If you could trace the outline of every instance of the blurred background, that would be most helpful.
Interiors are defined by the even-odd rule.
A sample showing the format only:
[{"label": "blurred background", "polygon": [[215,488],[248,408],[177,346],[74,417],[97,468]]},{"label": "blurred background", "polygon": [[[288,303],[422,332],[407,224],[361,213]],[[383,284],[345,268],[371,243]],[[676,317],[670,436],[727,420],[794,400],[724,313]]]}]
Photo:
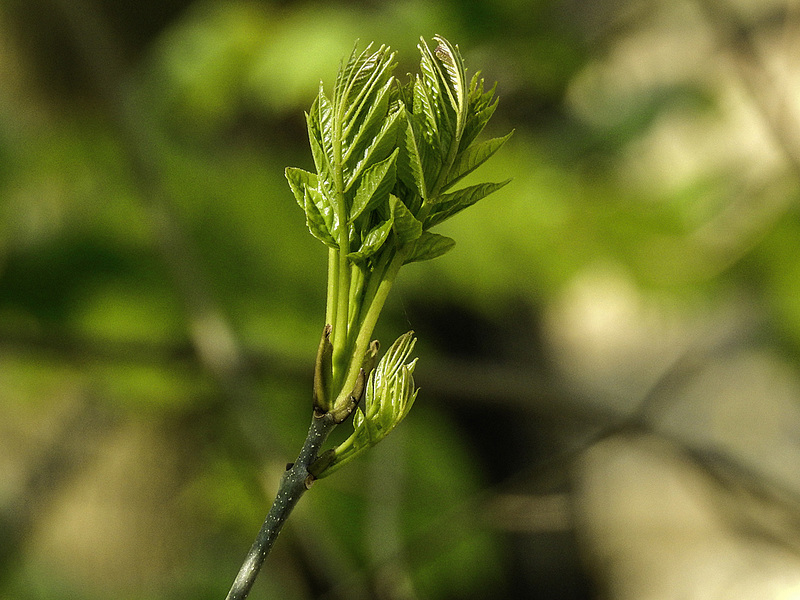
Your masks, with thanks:
[{"label": "blurred background", "polygon": [[357,40],[389,44],[399,52],[398,76],[417,70],[417,39],[441,34],[460,45],[470,70],[498,83],[500,105],[486,135],[516,134],[477,174],[479,181],[515,178],[509,186],[439,228],[458,242],[454,251],[437,260],[404,268],[376,333],[385,346],[408,328],[418,332],[420,398],[405,423],[365,458],[314,486],[289,521],[251,595],[252,599],[798,599],[800,586],[800,4],[787,0],[306,0],[4,0],[0,5],[0,599],[222,599],[262,522],[285,464],[295,458],[309,423],[311,370],[324,314],[326,249],[310,236],[282,174],[285,166],[312,166],[303,117],[322,79],[330,90],[338,64]]}]

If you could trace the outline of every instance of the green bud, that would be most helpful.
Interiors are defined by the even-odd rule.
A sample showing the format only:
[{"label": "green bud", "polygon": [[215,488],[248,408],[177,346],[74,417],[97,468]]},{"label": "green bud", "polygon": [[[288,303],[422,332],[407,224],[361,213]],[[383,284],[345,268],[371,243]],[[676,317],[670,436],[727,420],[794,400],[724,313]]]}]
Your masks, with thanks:
[{"label": "green bud", "polygon": [[417,359],[408,360],[416,342],[413,332],[409,332],[399,337],[381,359],[370,375],[366,385],[364,401],[353,413],[353,434],[339,446],[324,455],[324,460],[315,466],[314,473],[317,478],[325,477],[386,437],[407,415],[417,396],[417,389],[414,384],[413,373]]}]

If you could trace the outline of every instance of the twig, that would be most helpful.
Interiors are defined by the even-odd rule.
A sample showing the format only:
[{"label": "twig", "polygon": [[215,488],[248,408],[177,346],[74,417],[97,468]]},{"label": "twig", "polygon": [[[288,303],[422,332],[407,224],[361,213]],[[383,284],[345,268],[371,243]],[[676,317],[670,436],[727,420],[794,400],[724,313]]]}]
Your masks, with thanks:
[{"label": "twig", "polygon": [[309,467],[316,459],[321,447],[336,424],[331,412],[320,416],[314,416],[305,441],[296,462],[290,465],[282,476],[278,492],[271,508],[225,600],[243,600],[247,597],[264,562],[288,517],[305,491],[309,489],[314,479],[309,472]]}]

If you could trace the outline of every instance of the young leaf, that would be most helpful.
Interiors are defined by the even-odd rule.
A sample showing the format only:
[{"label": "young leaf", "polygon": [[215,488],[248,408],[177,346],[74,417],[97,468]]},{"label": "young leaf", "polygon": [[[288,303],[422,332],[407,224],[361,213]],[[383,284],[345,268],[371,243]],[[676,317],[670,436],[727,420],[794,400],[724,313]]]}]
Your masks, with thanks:
[{"label": "young leaf", "polygon": [[449,218],[464,209],[474,204],[483,198],[503,187],[510,182],[510,179],[503,182],[497,183],[485,183],[471,186],[458,190],[454,192],[442,195],[440,201],[435,204],[433,210],[425,222],[425,230]]},{"label": "young leaf", "polygon": [[436,258],[444,254],[453,248],[455,244],[454,240],[445,236],[426,231],[417,239],[412,243],[410,253],[406,256],[404,264],[428,260]]},{"label": "young leaf", "polygon": [[347,66],[341,70],[334,89],[333,101],[337,133],[336,139],[342,144],[341,156],[346,157],[358,152],[365,139],[371,137],[370,130],[374,133],[378,129],[389,104],[389,88],[391,87],[394,53],[390,53],[388,47],[382,46],[374,53],[368,55],[371,45],[356,58],[354,52]]},{"label": "young leaf", "polygon": [[402,246],[419,238],[423,231],[422,224],[414,216],[405,205],[397,196],[391,195],[390,198],[391,212],[394,223],[393,228],[397,236],[398,246]]},{"label": "young leaf", "polygon": [[484,81],[476,73],[471,81],[467,116],[462,134],[459,148],[459,152],[463,152],[481,132],[495,111],[498,101],[493,99],[495,91],[496,84],[489,91],[485,92],[483,90]]},{"label": "young leaf", "polygon": [[307,118],[307,122],[315,164],[318,174],[327,173],[334,163],[333,142],[334,138],[333,107],[324,92],[320,82],[319,93],[312,106]]},{"label": "young leaf", "polygon": [[305,203],[306,220],[308,228],[312,235],[327,245],[332,248],[339,248],[331,233],[333,228],[326,220],[316,203],[312,198],[315,192],[314,188],[306,188]]},{"label": "young leaf", "polygon": [[453,46],[443,37],[437,35],[433,38],[438,42],[434,53],[444,72],[442,78],[446,84],[449,99],[460,123],[463,123],[463,118],[465,114],[467,99],[467,82],[463,60],[457,46]]},{"label": "young leaf", "polygon": [[349,191],[354,182],[359,178],[364,169],[376,163],[386,159],[395,147],[397,139],[397,128],[400,121],[401,111],[399,109],[391,111],[385,118],[382,125],[368,146],[364,149],[357,162],[352,166],[345,183],[345,192]]},{"label": "young leaf", "polygon": [[305,188],[308,187],[316,188],[318,184],[318,176],[302,169],[288,166],[285,170],[285,175],[296,200],[301,208],[305,209],[305,199],[306,195]]},{"label": "young leaf", "polygon": [[363,212],[386,200],[395,183],[396,173],[396,162],[398,151],[396,148],[387,159],[368,168],[362,175],[352,203],[349,220],[351,224]]},{"label": "young leaf", "polygon": [[430,129],[436,131],[436,143],[434,147],[442,159],[443,164],[451,163],[459,146],[467,118],[469,91],[464,64],[458,48],[440,36],[433,37],[437,44],[433,53],[422,38],[418,46],[421,53],[420,71],[422,75],[420,84],[415,86],[415,114],[418,106],[422,109],[428,120]]},{"label": "young leaf", "polygon": [[[424,121],[421,130],[429,144],[435,147],[439,146],[439,122],[436,116],[438,108],[435,104],[432,95],[432,89],[426,86],[421,76],[417,75],[414,80],[413,93],[412,114],[419,116]],[[437,86],[436,80],[432,79],[431,86]]]},{"label": "young leaf", "polygon": [[314,473],[317,478],[326,477],[345,464],[382,440],[403,420],[410,410],[418,394],[413,377],[416,360],[408,360],[416,342],[411,331],[398,338],[373,370],[368,380],[363,403],[353,413],[353,432],[350,437],[336,447]]},{"label": "young leaf", "polygon": [[399,154],[397,164],[397,176],[409,189],[416,190],[423,200],[427,200],[428,194],[423,165],[424,147],[421,146],[422,138],[419,122],[419,117],[402,108],[400,112],[402,121],[400,125],[401,130],[398,139]]},{"label": "young leaf", "polygon": [[367,385],[364,412],[368,421],[377,422],[386,434],[405,417],[416,394],[412,375],[417,359],[407,363],[416,342],[412,332],[408,332],[397,339],[387,351],[373,371]]},{"label": "young leaf", "polygon": [[416,109],[418,104],[426,118],[430,129],[435,133],[436,147],[443,155],[447,153],[456,133],[456,120],[459,107],[447,78],[439,64],[439,61],[422,37],[418,46],[421,54],[420,69],[421,75],[415,85],[415,113],[419,114]]},{"label": "young leaf", "polygon": [[369,43],[361,53],[357,53],[358,42],[357,40],[346,63],[340,63],[340,67],[334,85],[334,93],[335,97],[339,90],[343,90],[346,86],[346,82],[353,76],[354,71],[358,68],[359,64],[363,62],[372,48],[373,44]]},{"label": "young leaf", "polygon": [[309,136],[309,141],[315,166],[317,173],[327,173],[331,172],[330,160],[323,149],[322,144],[322,136],[321,129],[314,111],[310,113],[306,113],[306,119]]},{"label": "young leaf", "polygon": [[353,116],[362,110],[367,103],[366,99],[375,88],[381,86],[389,78],[394,65],[392,63],[395,53],[390,53],[388,46],[382,45],[376,52],[367,55],[373,44],[370,44],[358,57],[349,71],[344,70],[342,80],[337,80],[334,92],[334,104],[337,110],[337,117],[341,119],[343,123],[352,122]]},{"label": "young leaf", "polygon": [[513,131],[503,137],[496,138],[477,144],[470,146],[463,152],[457,156],[455,161],[451,167],[444,185],[442,189],[445,190],[449,188],[489,159],[494,154],[500,149],[513,133]]},{"label": "young leaf", "polygon": [[343,163],[352,163],[354,158],[360,154],[365,146],[370,144],[380,131],[384,123],[388,111],[390,98],[390,89],[393,83],[393,79],[389,78],[380,90],[365,99],[369,101],[365,111],[347,124],[342,135],[346,149],[343,155]]},{"label": "young leaf", "polygon": [[393,219],[389,218],[372,229],[364,238],[358,251],[348,253],[348,258],[352,261],[358,263],[375,254],[383,245],[387,239],[392,229],[393,223]]}]

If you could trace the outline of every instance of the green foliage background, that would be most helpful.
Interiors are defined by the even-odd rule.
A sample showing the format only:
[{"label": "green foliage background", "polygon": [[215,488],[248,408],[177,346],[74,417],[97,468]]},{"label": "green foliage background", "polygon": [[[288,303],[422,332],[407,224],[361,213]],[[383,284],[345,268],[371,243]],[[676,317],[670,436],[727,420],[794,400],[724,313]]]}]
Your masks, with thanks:
[{"label": "green foliage background", "polygon": [[[555,315],[582,281],[614,281],[660,316],[691,324],[724,313],[783,360],[796,361],[800,341],[798,158],[759,114],[759,98],[721,63],[718,41],[727,20],[703,12],[703,2],[446,1],[350,2],[207,0],[156,2],[8,0],[0,6],[0,471],[0,599],[74,598],[222,598],[268,507],[281,470],[299,448],[309,420],[311,369],[324,314],[326,253],[310,235],[282,174],[288,164],[312,168],[303,119],[322,79],[329,86],[355,39],[389,44],[399,52],[398,74],[415,70],[418,38],[440,33],[459,45],[470,70],[498,83],[500,103],[486,137],[517,132],[477,176],[482,180],[515,181],[440,228],[458,243],[450,255],[404,268],[377,333],[385,344],[410,327],[418,333],[420,397],[407,421],[372,453],[315,486],[293,516],[253,594],[253,598],[591,598],[592,586],[578,563],[574,529],[525,535],[492,516],[492,498],[510,490],[568,490],[567,465],[551,458],[608,423],[609,397],[632,405],[669,361],[670,351],[631,366],[623,379],[603,361],[582,366],[560,356]],[[781,7],[743,3],[722,13],[768,36]],[[630,59],[623,41],[654,39],[655,58]],[[707,57],[690,69],[682,44]]]}]

